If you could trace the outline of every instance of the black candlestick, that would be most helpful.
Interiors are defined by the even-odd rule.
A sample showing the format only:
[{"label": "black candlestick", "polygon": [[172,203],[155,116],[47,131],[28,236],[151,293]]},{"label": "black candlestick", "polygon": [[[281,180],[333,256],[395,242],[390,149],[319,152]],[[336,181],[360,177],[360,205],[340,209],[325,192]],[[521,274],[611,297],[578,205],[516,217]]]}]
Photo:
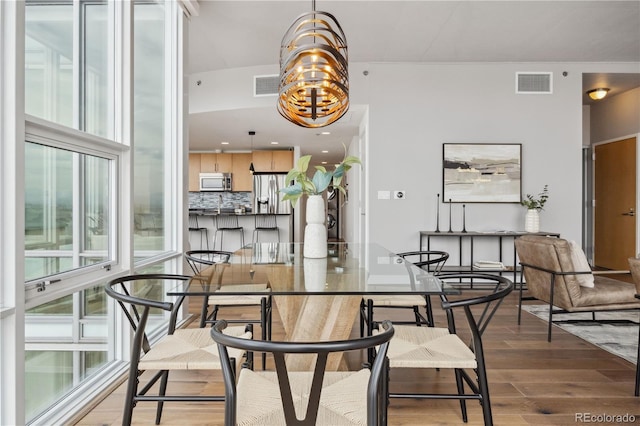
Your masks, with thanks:
[{"label": "black candlestick", "polygon": [[463,211],[463,227],[462,232],[464,233],[468,232],[466,230],[466,219],[465,208],[465,204],[462,205]]},{"label": "black candlestick", "polygon": [[440,232],[439,227],[439,207],[440,209],[439,203],[440,195],[438,192],[437,197],[437,210],[436,227],[435,232]]},{"label": "black candlestick", "polygon": [[449,199],[449,228],[448,232],[450,233],[454,232],[452,230],[451,224],[452,226],[452,206],[451,199]]}]

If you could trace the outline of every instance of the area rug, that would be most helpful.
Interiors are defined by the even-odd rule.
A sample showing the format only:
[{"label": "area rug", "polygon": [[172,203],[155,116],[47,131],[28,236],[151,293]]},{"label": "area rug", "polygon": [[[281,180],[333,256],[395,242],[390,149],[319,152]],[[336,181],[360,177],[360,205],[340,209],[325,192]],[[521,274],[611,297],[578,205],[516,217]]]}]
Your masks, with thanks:
[{"label": "area rug", "polygon": [[[615,312],[602,312],[596,313],[596,321],[593,321],[590,313],[554,314],[554,325],[607,351],[635,364],[637,359],[638,339],[638,323],[640,319],[640,313],[633,311],[619,311]],[[522,305],[524,310],[546,321],[548,320],[548,305]]]}]

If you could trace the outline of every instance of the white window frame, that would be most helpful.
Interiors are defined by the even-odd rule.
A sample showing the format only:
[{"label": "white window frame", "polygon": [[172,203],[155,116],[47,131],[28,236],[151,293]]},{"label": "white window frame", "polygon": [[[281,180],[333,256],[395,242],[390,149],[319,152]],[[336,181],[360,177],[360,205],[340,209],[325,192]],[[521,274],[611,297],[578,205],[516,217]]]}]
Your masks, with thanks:
[{"label": "white window frame", "polygon": [[22,286],[17,284],[24,281],[23,257],[16,248],[24,246],[24,195],[20,164],[24,164],[24,145],[16,142],[24,140],[24,2],[0,2],[0,154],[0,208],[0,342],[0,424],[24,424],[24,399],[15,396],[24,394],[24,294]]},{"label": "white window frame", "polygon": [[[113,140],[107,140],[53,125],[24,114],[24,66],[25,2],[0,2],[0,126],[0,201],[4,207],[0,211],[0,335],[0,424],[25,424],[24,383],[25,311],[31,307],[70,294],[120,275],[160,263],[167,263],[167,269],[181,273],[183,266],[182,255],[187,233],[183,230],[187,215],[187,193],[184,172],[188,156],[186,121],[187,107],[180,104],[187,100],[183,72],[187,19],[174,1],[161,0],[167,9],[167,77],[172,83],[168,90],[166,141],[167,145],[166,179],[171,181],[166,188],[172,192],[165,206],[171,214],[164,253],[133,265],[132,167],[132,64],[133,2],[108,1],[116,21],[108,29],[115,32],[114,42],[118,52],[111,63],[117,75],[109,90],[114,96],[118,109],[109,112],[114,118]],[[114,240],[113,259],[109,269],[84,267],[80,272],[70,271],[59,284],[35,295],[25,291],[24,280],[24,170],[24,141],[31,138],[43,138],[48,144],[103,157],[107,154],[113,158],[116,171],[112,174],[118,193],[112,222],[117,223],[115,232],[119,241]],[[106,387],[115,377],[126,369],[129,351],[127,326],[120,315],[113,315],[117,308],[114,303],[108,303],[109,335],[117,335],[114,348],[110,346],[109,353],[117,360],[91,379],[84,382],[77,395],[69,395],[36,420],[35,424],[60,424],[68,421]]]},{"label": "white window frame", "polygon": [[39,278],[29,282],[25,283],[26,301],[26,309],[48,302],[91,286],[91,283],[102,281],[113,274],[123,270],[120,266],[120,238],[127,236],[119,232],[121,228],[118,222],[119,200],[119,193],[122,189],[119,183],[121,157],[128,154],[130,147],[97,136],[63,126],[35,117],[26,115],[25,128],[25,141],[37,143],[47,146],[103,158],[110,160],[110,186],[115,196],[109,206],[109,217],[114,219],[109,222],[109,250],[112,259],[92,265],[67,271],[48,277]]}]

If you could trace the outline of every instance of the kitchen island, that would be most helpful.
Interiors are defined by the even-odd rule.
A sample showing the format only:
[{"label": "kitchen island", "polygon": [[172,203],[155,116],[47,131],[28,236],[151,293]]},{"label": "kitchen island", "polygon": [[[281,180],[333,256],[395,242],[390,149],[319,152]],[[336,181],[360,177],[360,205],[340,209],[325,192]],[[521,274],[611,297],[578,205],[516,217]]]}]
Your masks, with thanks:
[{"label": "kitchen island", "polygon": [[[239,250],[242,246],[242,240],[239,232],[225,232],[222,248],[219,241],[214,241],[217,227],[217,216],[235,216],[238,222],[238,226],[243,228],[244,243],[248,244],[252,242],[254,231],[256,224],[256,216],[263,215],[263,213],[255,213],[246,210],[242,212],[235,209],[223,208],[218,211],[218,209],[205,209],[189,208],[189,215],[197,218],[199,227],[203,227],[208,230],[209,244],[209,249],[232,251]],[[280,242],[292,242],[293,216],[291,213],[275,213],[276,221],[279,230],[279,234]],[[276,232],[259,232],[257,237],[260,242],[278,242],[278,237]],[[193,233],[189,237],[191,250],[207,249],[207,245],[203,242],[201,247],[201,238]],[[218,234],[218,240],[220,236],[220,231]]]}]

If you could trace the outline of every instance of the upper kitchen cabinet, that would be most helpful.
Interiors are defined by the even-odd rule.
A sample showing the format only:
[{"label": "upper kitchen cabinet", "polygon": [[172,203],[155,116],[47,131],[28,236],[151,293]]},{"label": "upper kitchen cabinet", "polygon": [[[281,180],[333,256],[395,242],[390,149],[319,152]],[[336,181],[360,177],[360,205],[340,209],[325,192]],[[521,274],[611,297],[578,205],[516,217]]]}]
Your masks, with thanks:
[{"label": "upper kitchen cabinet", "polygon": [[200,190],[199,187],[199,176],[201,169],[201,154],[197,153],[193,154],[189,153],[189,179],[188,190],[196,192]]},{"label": "upper kitchen cabinet", "polygon": [[249,192],[253,190],[253,176],[249,169],[252,159],[252,154],[248,153],[234,153],[233,156],[232,181],[232,191],[247,191]]},{"label": "upper kitchen cabinet", "polygon": [[226,153],[201,153],[201,172],[206,173],[216,172],[221,173],[231,173],[233,166],[233,155]]},{"label": "upper kitchen cabinet", "polygon": [[285,150],[263,150],[261,151],[253,151],[253,159],[254,167],[256,172],[288,172],[293,166],[293,151]]}]

